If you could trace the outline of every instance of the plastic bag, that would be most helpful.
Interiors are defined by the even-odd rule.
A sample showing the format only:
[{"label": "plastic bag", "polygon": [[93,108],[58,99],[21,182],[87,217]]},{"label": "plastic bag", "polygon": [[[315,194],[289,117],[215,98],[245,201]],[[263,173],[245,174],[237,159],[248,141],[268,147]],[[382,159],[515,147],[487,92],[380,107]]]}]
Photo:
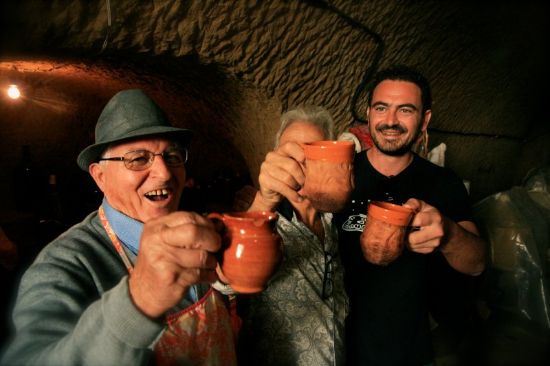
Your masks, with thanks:
[{"label": "plastic bag", "polygon": [[[515,187],[507,191],[498,193],[482,200],[473,207],[473,213],[482,234],[489,243],[490,262],[487,269],[484,296],[490,306],[511,312],[536,323],[550,331],[550,263],[549,259],[550,235],[550,194],[540,187],[549,187],[550,179],[541,170],[541,174],[532,175],[525,187]],[[539,184],[545,180],[545,185]],[[532,187],[538,187],[534,192]]]}]

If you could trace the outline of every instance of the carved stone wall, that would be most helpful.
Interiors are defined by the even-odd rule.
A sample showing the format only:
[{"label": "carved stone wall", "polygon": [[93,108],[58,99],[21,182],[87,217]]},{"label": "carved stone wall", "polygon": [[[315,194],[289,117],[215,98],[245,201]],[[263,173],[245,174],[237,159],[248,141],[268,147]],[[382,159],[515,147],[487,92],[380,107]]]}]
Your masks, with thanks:
[{"label": "carved stone wall", "polygon": [[[377,50],[383,50],[380,67],[395,63],[406,63],[420,68],[432,82],[434,101],[434,116],[430,132],[430,148],[444,141],[447,145],[447,165],[472,182],[472,199],[477,199],[519,183],[529,168],[548,162],[549,125],[540,108],[549,92],[536,92],[538,85],[548,81],[546,66],[548,14],[545,3],[525,1],[520,3],[503,2],[415,1],[323,1],[319,0],[227,1],[205,0],[179,1],[59,1],[51,2],[24,0],[3,5],[4,26],[11,32],[2,32],[3,58],[55,57],[90,60],[158,58],[169,59],[174,80],[162,79],[178,85],[177,61],[191,57],[200,65],[211,65],[227,77],[220,94],[211,100],[222,107],[221,125],[194,126],[230,139],[245,160],[253,179],[257,176],[259,164],[272,145],[272,135],[277,128],[279,113],[288,108],[305,103],[324,105],[333,113],[341,132],[354,121],[350,110],[352,97],[367,70],[375,59]],[[356,108],[360,116],[364,108],[364,99],[362,95]],[[126,75],[117,75],[123,82]],[[196,123],[207,123],[199,118]]]}]

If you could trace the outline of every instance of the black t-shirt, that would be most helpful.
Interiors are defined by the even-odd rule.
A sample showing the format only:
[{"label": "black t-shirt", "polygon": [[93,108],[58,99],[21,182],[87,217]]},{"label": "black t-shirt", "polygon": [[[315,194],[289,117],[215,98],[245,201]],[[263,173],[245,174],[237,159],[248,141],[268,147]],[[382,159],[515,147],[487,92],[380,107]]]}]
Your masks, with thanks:
[{"label": "black t-shirt", "polygon": [[354,168],[355,180],[355,189],[347,206],[341,213],[335,215],[335,222],[338,228],[340,249],[346,273],[346,287],[350,300],[350,313],[347,323],[348,360],[350,365],[421,365],[431,362],[433,357],[428,319],[428,291],[430,287],[429,264],[432,257],[444,257],[438,252],[428,255],[418,254],[405,250],[399,258],[385,267],[371,264],[364,259],[358,240],[363,230],[368,200],[381,200],[402,204],[410,198],[420,199],[435,207],[455,222],[470,221],[470,209],[467,192],[461,179],[448,169],[440,167],[416,155],[410,165],[397,176],[387,177],[381,174],[372,167],[364,151],[355,156]]}]

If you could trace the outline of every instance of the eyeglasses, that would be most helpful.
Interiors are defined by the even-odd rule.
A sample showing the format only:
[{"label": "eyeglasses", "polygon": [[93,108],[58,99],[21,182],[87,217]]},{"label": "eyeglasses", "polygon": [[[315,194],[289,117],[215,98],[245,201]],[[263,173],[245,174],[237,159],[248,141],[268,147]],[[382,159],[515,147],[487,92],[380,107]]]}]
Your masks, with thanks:
[{"label": "eyeglasses", "polygon": [[333,273],[333,256],[331,253],[325,252],[325,268],[323,278],[322,299],[326,299],[332,296],[333,288],[333,277],[332,279]]},{"label": "eyeglasses", "polygon": [[166,165],[170,167],[178,167],[182,166],[187,162],[188,156],[188,151],[184,148],[180,148],[176,149],[171,149],[158,154],[147,150],[138,150],[127,152],[121,157],[111,157],[98,159],[98,161],[106,160],[111,161],[123,161],[126,168],[130,170],[138,171],[147,169],[151,166],[156,156],[162,156],[163,159]]}]

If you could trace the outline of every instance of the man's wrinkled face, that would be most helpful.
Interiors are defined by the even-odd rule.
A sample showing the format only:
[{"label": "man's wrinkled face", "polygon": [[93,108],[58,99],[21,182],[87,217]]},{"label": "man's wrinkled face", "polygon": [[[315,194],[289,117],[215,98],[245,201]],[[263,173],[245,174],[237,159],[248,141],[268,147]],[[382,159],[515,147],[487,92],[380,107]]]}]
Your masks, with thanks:
[{"label": "man's wrinkled face", "polygon": [[[143,170],[137,171],[127,169],[123,161],[103,161],[91,164],[89,169],[90,173],[112,207],[137,220],[143,222],[168,214],[177,210],[184,186],[186,174],[185,166],[173,167],[167,166],[162,156],[156,155],[150,167]],[[126,153],[137,150],[147,150],[156,154],[164,152],[175,147],[173,142],[165,139],[157,138],[150,138],[131,141],[114,146],[104,152],[103,157],[122,157]]]},{"label": "man's wrinkled face", "polygon": [[400,156],[410,151],[422,131],[426,129],[431,115],[431,110],[422,113],[421,89],[415,84],[407,81],[384,80],[374,90],[371,105],[368,109],[369,130],[376,148],[387,155]]}]

